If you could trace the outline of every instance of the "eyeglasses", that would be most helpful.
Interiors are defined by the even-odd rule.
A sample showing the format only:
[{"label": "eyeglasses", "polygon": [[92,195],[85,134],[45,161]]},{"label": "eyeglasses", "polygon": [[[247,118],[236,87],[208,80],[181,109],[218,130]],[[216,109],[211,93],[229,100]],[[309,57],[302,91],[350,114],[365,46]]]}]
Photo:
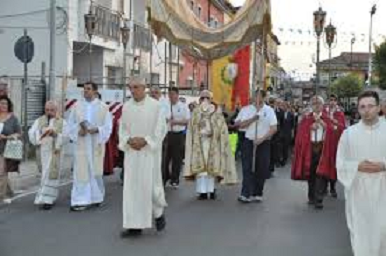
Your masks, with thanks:
[{"label": "eyeglasses", "polygon": [[379,105],[370,104],[368,105],[359,105],[358,108],[360,110],[372,109],[378,106]]},{"label": "eyeglasses", "polygon": [[209,97],[203,96],[205,97],[200,97],[201,100],[206,100],[204,99],[210,100],[210,97]]}]

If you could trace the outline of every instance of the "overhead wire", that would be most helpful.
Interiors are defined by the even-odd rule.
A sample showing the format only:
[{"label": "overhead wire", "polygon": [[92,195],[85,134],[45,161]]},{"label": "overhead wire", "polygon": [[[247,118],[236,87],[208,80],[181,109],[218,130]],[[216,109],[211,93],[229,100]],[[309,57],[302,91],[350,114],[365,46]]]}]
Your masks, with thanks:
[{"label": "overhead wire", "polygon": [[0,19],[11,18],[23,16],[26,16],[42,13],[46,12],[50,9],[41,9],[43,10],[38,10],[29,12],[13,14],[5,15],[0,15]]}]

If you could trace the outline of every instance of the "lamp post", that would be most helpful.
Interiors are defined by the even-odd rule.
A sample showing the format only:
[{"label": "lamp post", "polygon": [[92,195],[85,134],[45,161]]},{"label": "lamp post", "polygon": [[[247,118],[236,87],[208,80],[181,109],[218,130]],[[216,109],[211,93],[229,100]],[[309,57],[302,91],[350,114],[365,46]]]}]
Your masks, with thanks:
[{"label": "lamp post", "polygon": [[356,39],[353,35],[353,38],[351,40],[351,50],[350,65],[351,70],[353,67],[353,45],[355,44],[356,40]]},{"label": "lamp post", "polygon": [[329,61],[328,86],[328,90],[330,93],[331,87],[331,66],[332,52],[332,48],[335,47],[336,43],[336,27],[332,25],[331,21],[330,23],[325,29],[326,44],[327,44],[329,51]]},{"label": "lamp post", "polygon": [[85,26],[86,32],[89,38],[89,79],[91,82],[92,78],[92,43],[91,43],[93,35],[94,35],[97,22],[97,17],[92,12],[90,7],[89,13],[84,15]]},{"label": "lamp post", "polygon": [[126,93],[127,89],[126,80],[127,58],[126,60],[127,45],[130,38],[130,29],[127,25],[127,21],[125,19],[123,22],[123,27],[121,27],[121,37],[124,50],[123,51],[123,64],[122,77],[123,95],[123,102],[127,101],[126,100]]},{"label": "lamp post", "polygon": [[319,7],[319,9],[313,13],[314,17],[314,29],[317,39],[317,51],[316,70],[316,77],[315,90],[315,94],[316,96],[318,92],[318,88],[320,85],[320,69],[319,65],[320,57],[320,40],[321,36],[323,33],[325,22],[326,12],[321,9],[323,8]]},{"label": "lamp post", "polygon": [[373,6],[370,12],[370,24],[369,41],[369,59],[368,76],[368,84],[369,88],[371,86],[372,72],[372,28],[373,16],[375,15],[377,8],[376,10],[376,5],[373,5]]}]

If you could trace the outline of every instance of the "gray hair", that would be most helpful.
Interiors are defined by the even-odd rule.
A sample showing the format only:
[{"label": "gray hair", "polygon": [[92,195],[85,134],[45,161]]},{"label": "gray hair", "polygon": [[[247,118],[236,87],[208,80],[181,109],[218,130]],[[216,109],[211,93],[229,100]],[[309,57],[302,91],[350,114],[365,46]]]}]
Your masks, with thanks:
[{"label": "gray hair", "polygon": [[316,100],[320,102],[321,102],[322,105],[326,104],[325,103],[324,99],[322,98],[324,97],[318,96],[314,96],[311,98],[311,102],[315,99]]},{"label": "gray hair", "polygon": [[147,82],[147,78],[146,76],[142,74],[140,74],[132,76],[129,82],[131,86],[133,84],[146,86]]},{"label": "gray hair", "polygon": [[151,90],[161,91],[161,88],[159,86],[155,85],[154,85],[150,87],[150,91]]},{"label": "gray hair", "polygon": [[49,105],[53,106],[57,111],[58,107],[58,106],[56,102],[52,100],[50,100],[46,102],[45,105],[45,106]]}]

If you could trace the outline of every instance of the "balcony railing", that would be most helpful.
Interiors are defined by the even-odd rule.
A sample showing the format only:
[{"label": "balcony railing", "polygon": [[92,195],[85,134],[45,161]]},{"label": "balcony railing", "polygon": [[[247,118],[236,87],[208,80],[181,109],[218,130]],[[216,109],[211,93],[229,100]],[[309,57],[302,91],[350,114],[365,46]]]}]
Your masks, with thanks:
[{"label": "balcony railing", "polygon": [[119,15],[104,7],[96,5],[92,5],[92,12],[96,15],[97,19],[96,31],[95,33],[99,36],[106,39],[110,39],[119,42],[120,38],[120,20],[121,20]]}]

